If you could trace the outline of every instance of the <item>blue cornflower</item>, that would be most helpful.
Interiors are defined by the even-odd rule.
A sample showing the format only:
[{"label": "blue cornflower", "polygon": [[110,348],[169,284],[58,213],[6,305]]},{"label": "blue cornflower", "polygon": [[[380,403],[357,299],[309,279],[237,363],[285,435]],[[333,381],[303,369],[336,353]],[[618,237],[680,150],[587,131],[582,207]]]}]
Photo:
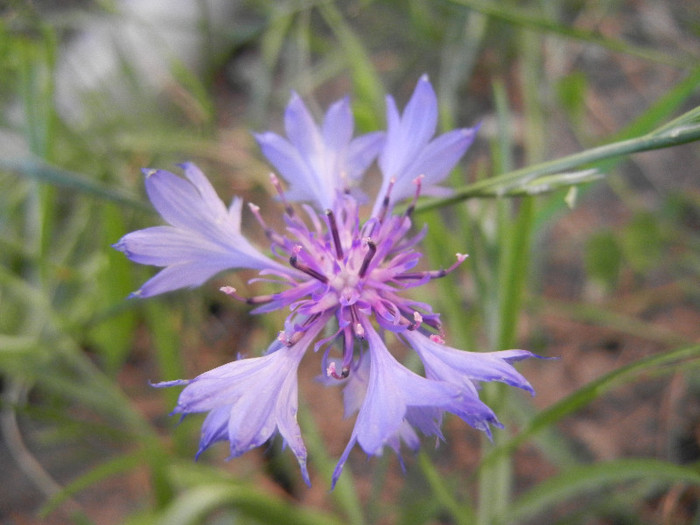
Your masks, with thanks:
[{"label": "blue cornflower", "polygon": [[[186,180],[163,170],[145,170],[147,192],[154,206],[168,224],[126,234],[115,246],[135,262],[165,267],[133,295],[147,297],[183,287],[196,287],[223,270],[243,268],[258,270],[261,279],[278,283],[277,293],[245,298],[230,286],[220,290],[255,307],[252,314],[281,309],[289,311],[283,330],[262,356],[236,360],[190,379],[156,383],[158,387],[185,386],[173,412],[183,415],[206,411],[198,455],[217,441],[229,441],[232,458],[268,441],[277,431],[295,455],[307,485],[306,451],[297,419],[297,368],[306,350],[322,351],[322,381],[342,384],[346,417],[358,413],[352,435],[332,477],[334,486],[355,443],[370,455],[380,455],[386,445],[399,453],[401,442],[413,450],[419,448],[418,432],[442,438],[440,427],[443,414],[449,411],[490,436],[490,426],[501,426],[494,412],[478,398],[479,382],[499,381],[534,393],[527,380],[509,364],[534,355],[522,349],[488,353],[467,352],[447,346],[439,317],[429,305],[404,297],[402,292],[448,274],[467,258],[457,253],[455,263],[445,270],[423,271],[415,269],[422,255],[415,248],[426,232],[411,233],[413,205],[421,193],[440,194],[448,190],[437,187],[470,146],[476,129],[457,129],[434,138],[437,120],[437,99],[427,76],[422,77],[401,116],[391,96],[387,98],[387,130],[353,138],[353,121],[347,97],[332,105],[319,128],[301,99],[294,93],[285,113],[286,139],[270,131],[256,136],[263,152],[290,186],[286,193],[275,175],[270,176],[284,209],[285,232],[268,227],[255,204],[248,207],[271,243],[267,256],[244,237],[240,230],[242,201],[236,197],[227,209],[196,165],[183,164]],[[358,182],[376,159],[382,175],[381,187],[368,220],[361,222]],[[386,346],[385,335],[389,333],[416,351],[424,366],[424,377],[406,368],[395,359]],[[394,212],[396,202],[413,198],[403,213]],[[303,217],[290,201],[305,201]],[[320,337],[323,327],[332,327]]]}]

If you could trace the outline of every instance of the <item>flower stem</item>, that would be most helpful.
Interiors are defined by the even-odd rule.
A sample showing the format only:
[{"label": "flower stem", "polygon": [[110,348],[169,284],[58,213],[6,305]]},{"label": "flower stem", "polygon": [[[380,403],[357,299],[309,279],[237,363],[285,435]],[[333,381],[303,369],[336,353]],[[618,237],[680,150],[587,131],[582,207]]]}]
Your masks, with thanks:
[{"label": "flower stem", "polygon": [[697,120],[700,116],[700,107],[696,107],[672,122],[650,133],[631,139],[619,141],[593,148],[561,158],[539,163],[479,181],[456,189],[452,195],[446,198],[425,200],[416,207],[416,211],[422,211],[453,204],[471,198],[489,196],[508,196],[512,194],[520,194],[524,186],[543,175],[552,174],[583,167],[605,160],[634,153],[666,148],[700,140],[700,124]]}]

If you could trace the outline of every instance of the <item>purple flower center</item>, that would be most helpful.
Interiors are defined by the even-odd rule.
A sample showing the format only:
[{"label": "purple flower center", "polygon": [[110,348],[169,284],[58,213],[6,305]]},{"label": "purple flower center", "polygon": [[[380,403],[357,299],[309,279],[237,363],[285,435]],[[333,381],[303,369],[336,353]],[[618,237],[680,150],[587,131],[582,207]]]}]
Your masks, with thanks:
[{"label": "purple flower center", "polygon": [[[357,365],[355,341],[364,341],[372,316],[382,328],[395,332],[418,330],[439,340],[444,336],[438,314],[434,314],[429,305],[413,301],[398,294],[405,289],[420,285],[431,279],[447,275],[467,257],[457,253],[457,260],[450,268],[436,271],[412,271],[422,255],[412,248],[421,240],[425,232],[410,236],[411,218],[415,202],[421,191],[421,176],[415,180],[416,189],[413,201],[403,214],[391,215],[390,197],[393,184],[389,186],[378,213],[360,226],[357,201],[347,192],[338,194],[334,208],[320,215],[307,205],[303,207],[309,219],[305,220],[286,202],[279,180],[272,175],[271,180],[279,194],[285,209],[286,234],[282,235],[267,226],[254,205],[250,207],[271,241],[273,254],[289,262],[289,272],[262,270],[261,278],[274,272],[289,289],[274,294],[244,299],[228,286],[223,291],[250,304],[263,305],[254,311],[259,313],[287,307],[291,312],[278,339],[286,346],[293,346],[320,316],[331,313],[336,317],[338,328],[335,334],[317,344],[317,348],[328,344],[322,366],[329,377],[344,380]],[[328,363],[328,353],[336,339],[343,339],[342,371],[338,373],[334,362]]]}]

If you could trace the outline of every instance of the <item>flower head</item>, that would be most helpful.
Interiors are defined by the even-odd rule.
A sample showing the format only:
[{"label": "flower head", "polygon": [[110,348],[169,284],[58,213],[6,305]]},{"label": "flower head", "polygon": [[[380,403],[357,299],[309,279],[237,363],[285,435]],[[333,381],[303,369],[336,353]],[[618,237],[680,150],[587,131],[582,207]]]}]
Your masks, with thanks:
[{"label": "flower head", "polygon": [[[236,360],[189,380],[158,382],[157,387],[185,385],[174,412],[183,415],[206,411],[198,455],[215,442],[228,440],[233,458],[280,434],[297,458],[307,484],[306,452],[297,421],[297,366],[309,347],[321,352],[324,382],[344,384],[345,415],[357,414],[354,430],[332,477],[334,486],[355,443],[370,455],[380,455],[386,445],[398,453],[402,442],[414,451],[419,445],[418,432],[443,438],[439,426],[446,411],[490,435],[490,426],[501,426],[494,412],[478,398],[478,382],[499,381],[533,392],[531,387],[510,363],[533,355],[523,349],[489,353],[466,352],[446,346],[439,316],[427,305],[404,296],[404,291],[449,274],[467,258],[459,253],[450,268],[431,271],[417,269],[422,255],[415,249],[426,231],[412,232],[412,210],[421,192],[438,192],[436,186],[455,165],[473,139],[474,129],[455,130],[433,139],[437,118],[437,102],[428,78],[423,76],[401,117],[392,98],[387,98],[387,134],[374,133],[355,138],[348,100],[333,103],[319,129],[300,98],[293,94],[284,118],[288,139],[269,132],[256,136],[264,153],[291,186],[287,192],[274,174],[270,179],[283,204],[285,228],[281,233],[267,226],[257,206],[248,205],[270,242],[269,257],[247,240],[240,231],[241,200],[235,199],[228,211],[199,170],[192,164],[184,165],[186,180],[164,171],[147,171],[146,184],[150,199],[169,225],[133,232],[114,245],[134,261],[166,267],[137,292],[144,297],[186,286],[196,286],[223,270],[241,268],[257,269],[262,279],[276,283],[278,292],[262,296],[244,297],[227,285],[221,291],[254,307],[253,314],[282,309],[289,312],[282,331],[264,356]],[[360,219],[360,205],[352,188],[377,156],[383,184],[368,220]],[[424,366],[425,376],[405,368],[390,353],[384,336],[390,334],[417,352]],[[395,203],[408,197],[413,200],[402,214],[394,211]],[[304,200],[314,205],[291,206],[289,200]],[[318,336],[326,325],[332,328],[320,341]]]}]

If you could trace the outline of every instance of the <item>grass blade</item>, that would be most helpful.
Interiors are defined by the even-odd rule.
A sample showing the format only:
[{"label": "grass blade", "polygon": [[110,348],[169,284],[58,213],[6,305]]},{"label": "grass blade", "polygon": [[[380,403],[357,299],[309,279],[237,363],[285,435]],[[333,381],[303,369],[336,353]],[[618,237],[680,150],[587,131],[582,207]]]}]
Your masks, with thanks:
[{"label": "grass blade", "polygon": [[451,0],[452,2],[474,10],[483,14],[520,27],[540,33],[547,33],[560,36],[567,39],[574,40],[602,47],[611,51],[635,56],[642,59],[683,68],[696,66],[697,62],[694,57],[676,57],[648,48],[643,48],[620,40],[608,38],[598,33],[567,26],[539,16],[534,16],[522,8],[518,8],[511,4],[488,2],[480,0]]},{"label": "grass blade", "polygon": [[541,513],[551,511],[552,506],[587,492],[604,490],[610,486],[638,480],[652,480],[656,483],[670,484],[679,483],[700,485],[700,473],[697,468],[677,465],[666,461],[651,459],[620,459],[603,463],[574,467],[541,483],[518,499],[511,508],[509,513],[502,523],[520,523]]},{"label": "grass blade", "polygon": [[700,345],[689,346],[658,355],[653,355],[617,369],[589,383],[547,409],[540,412],[525,426],[519,434],[490,451],[484,458],[480,466],[482,468],[497,460],[500,456],[510,454],[520,445],[542,430],[554,424],[569,415],[594,401],[613,388],[632,381],[652,370],[662,370],[666,372],[670,372],[681,366],[687,366],[688,362],[700,359]]},{"label": "grass blade", "polygon": [[142,211],[153,211],[144,202],[128,194],[100,183],[83,175],[57,167],[37,159],[26,158],[20,160],[0,159],[0,169],[15,173],[21,176],[67,189],[70,189]]},{"label": "grass blade", "polygon": [[471,198],[481,196],[486,192],[502,196],[509,195],[525,187],[541,176],[593,165],[601,161],[634,153],[666,148],[700,140],[700,124],[695,122],[700,108],[695,108],[673,121],[674,125],[670,127],[670,123],[642,136],[631,139],[615,142],[583,151],[578,153],[516,170],[494,177],[478,181],[472,184],[457,188],[451,196],[446,198],[425,200],[416,207],[417,212],[452,204]]}]

